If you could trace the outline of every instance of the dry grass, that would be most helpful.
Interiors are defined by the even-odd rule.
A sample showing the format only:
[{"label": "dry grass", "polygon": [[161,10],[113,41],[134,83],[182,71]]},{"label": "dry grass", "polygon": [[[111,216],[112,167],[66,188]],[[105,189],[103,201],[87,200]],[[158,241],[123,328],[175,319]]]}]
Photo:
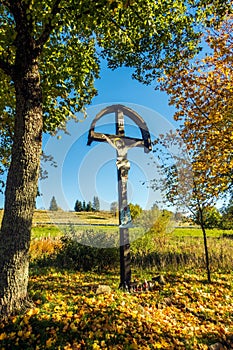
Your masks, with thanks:
[{"label": "dry grass", "polygon": [[39,225],[45,223],[57,223],[62,224],[60,223],[87,224],[98,224],[102,225],[107,224],[118,224],[118,219],[112,213],[105,211],[107,212],[69,212],[60,210],[58,211],[35,210],[34,215],[33,221],[34,225]]},{"label": "dry grass", "polygon": [[[109,224],[118,224],[118,218],[111,213],[106,211],[94,212],[69,212],[61,210],[56,211],[42,210],[34,210],[33,224],[34,226],[39,225],[48,224],[59,223],[90,224],[98,224],[102,225]],[[0,210],[0,222],[2,221],[3,211],[4,210]]]},{"label": "dry grass", "polygon": [[30,247],[30,260],[33,261],[40,258],[41,259],[54,255],[58,250],[62,248],[62,243],[60,239],[58,238],[52,238],[48,237],[50,238],[33,239],[31,242]]}]

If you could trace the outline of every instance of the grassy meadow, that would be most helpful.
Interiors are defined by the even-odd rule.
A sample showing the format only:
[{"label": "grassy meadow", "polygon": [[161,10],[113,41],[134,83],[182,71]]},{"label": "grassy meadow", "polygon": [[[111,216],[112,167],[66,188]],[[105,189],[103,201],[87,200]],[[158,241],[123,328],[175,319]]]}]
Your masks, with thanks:
[{"label": "grassy meadow", "polygon": [[[74,227],[75,216],[66,227],[51,224],[51,218],[46,216],[46,212],[35,212],[30,252],[29,305],[22,313],[3,320],[0,324],[0,349],[22,349],[26,350],[43,349],[114,349],[130,350],[137,349],[191,350],[196,349],[222,350],[233,349],[233,260],[233,240],[231,236],[223,237],[224,232],[217,230],[207,230],[210,258],[212,283],[207,283],[205,271],[204,251],[201,231],[197,228],[177,228],[168,234],[157,236],[143,235],[131,243],[132,277],[141,287],[145,279],[149,281],[155,276],[164,276],[163,283],[155,282],[150,291],[144,290],[129,293],[119,289],[119,248],[97,248],[83,245],[78,241],[73,239],[74,234],[81,238],[84,234],[92,240],[97,236],[110,242],[117,233],[117,227],[107,225],[112,224],[110,214],[107,219],[103,213],[90,213],[88,217],[79,215]],[[97,294],[99,284],[111,287],[107,293]],[[98,226],[88,226],[92,220],[98,221]],[[131,238],[135,236],[135,229],[130,229]],[[86,226],[80,224],[85,222]],[[229,235],[233,234],[230,230]]]}]

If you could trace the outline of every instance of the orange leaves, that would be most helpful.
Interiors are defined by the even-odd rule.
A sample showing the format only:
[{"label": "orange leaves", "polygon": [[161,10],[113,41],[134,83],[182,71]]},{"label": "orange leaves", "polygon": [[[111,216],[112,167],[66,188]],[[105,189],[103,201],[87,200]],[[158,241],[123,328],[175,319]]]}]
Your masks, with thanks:
[{"label": "orange leaves", "polygon": [[209,32],[206,41],[210,48],[208,54],[202,59],[196,61],[185,68],[181,67],[175,71],[162,82],[162,89],[166,91],[170,94],[170,103],[174,105],[177,109],[173,119],[184,122],[179,131],[179,132],[193,159],[192,168],[195,181],[198,186],[202,187],[202,192],[206,191],[207,195],[212,195],[217,198],[223,192],[227,190],[232,181],[232,164],[233,156],[232,149],[233,121],[232,117],[233,99],[233,90],[232,86],[233,76],[233,16],[230,14],[222,24],[218,31]]}]

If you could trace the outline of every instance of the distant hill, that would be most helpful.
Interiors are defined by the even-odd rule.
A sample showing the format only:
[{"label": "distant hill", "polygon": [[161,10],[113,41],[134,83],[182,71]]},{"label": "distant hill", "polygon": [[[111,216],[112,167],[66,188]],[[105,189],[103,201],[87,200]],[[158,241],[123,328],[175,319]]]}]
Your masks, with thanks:
[{"label": "distant hill", "polygon": [[118,218],[111,213],[106,211],[94,212],[69,212],[61,210],[56,211],[42,210],[35,210],[33,220],[33,225],[37,225],[49,223],[62,223],[85,224],[118,224]]},{"label": "distant hill", "polygon": [[[35,210],[33,220],[33,224],[34,226],[38,225],[58,223],[64,223],[87,224],[114,224],[118,225],[118,218],[114,216],[111,212],[106,211],[94,212],[69,212],[61,210],[56,211],[42,210]],[[0,210],[0,221],[2,221],[3,211],[4,210]]]}]

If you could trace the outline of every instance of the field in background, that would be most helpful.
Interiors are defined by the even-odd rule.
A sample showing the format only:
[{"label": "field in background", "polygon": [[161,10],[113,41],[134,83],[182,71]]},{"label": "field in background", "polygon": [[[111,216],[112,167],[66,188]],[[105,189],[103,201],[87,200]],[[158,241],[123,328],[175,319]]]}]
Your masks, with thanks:
[{"label": "field in background", "polygon": [[[198,228],[181,227],[177,227],[173,232],[174,236],[178,237],[182,237],[186,236],[191,237],[202,237],[203,235],[202,231],[201,229],[197,227]],[[206,229],[207,236],[210,237],[220,237],[226,235],[233,235],[233,230],[214,229]]]},{"label": "field in background", "polygon": [[118,218],[111,213],[106,211],[102,212],[68,212],[60,210],[56,211],[35,210],[33,220],[33,225],[37,225],[45,223],[63,223],[86,224],[103,224],[101,225],[110,224],[118,224]]},{"label": "field in background", "polygon": [[[32,232],[34,238],[49,237],[53,237],[60,236],[64,233],[65,229],[62,224],[66,224],[68,228],[68,226],[74,224],[77,231],[83,230],[83,225],[87,225],[85,229],[90,229],[90,225],[99,225],[91,227],[93,231],[104,229],[104,230],[108,229],[110,231],[115,230],[118,228],[110,225],[118,225],[118,217],[114,216],[111,212],[104,211],[100,212],[66,212],[61,210],[57,211],[35,210],[33,220],[33,227]],[[202,237],[202,232],[200,228],[196,227],[191,227],[185,226],[183,227],[176,227],[171,234],[172,237]],[[207,233],[208,237],[220,237],[224,235],[233,235],[233,230],[211,229],[207,229]],[[0,221],[2,220],[3,210],[0,210]]]},{"label": "field in background", "polygon": [[[39,210],[35,210],[33,220],[33,226],[37,225],[59,223],[64,223],[87,224],[103,224],[101,225],[110,224],[118,224],[118,217],[116,217],[111,213],[106,211],[100,212],[68,212],[60,210],[56,211]],[[0,221],[2,220],[3,210],[0,210]]]}]

